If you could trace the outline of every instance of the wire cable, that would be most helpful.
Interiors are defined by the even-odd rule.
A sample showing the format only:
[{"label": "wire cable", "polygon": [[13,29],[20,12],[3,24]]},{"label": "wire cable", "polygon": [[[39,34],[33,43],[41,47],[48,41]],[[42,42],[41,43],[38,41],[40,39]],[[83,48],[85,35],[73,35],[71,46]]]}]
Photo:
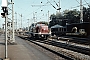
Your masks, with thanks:
[{"label": "wire cable", "polygon": [[56,7],[54,5],[53,6],[49,0],[47,0],[50,4],[52,7],[56,9]]},{"label": "wire cable", "polygon": [[87,0],[84,0],[89,7],[90,7],[90,5],[85,1]]},{"label": "wire cable", "polygon": [[[79,7],[81,6],[78,6],[74,7],[70,7],[72,8],[70,9]],[[82,6],[86,5],[88,4],[84,4]]]},{"label": "wire cable", "polygon": [[56,2],[55,0],[54,1],[57,6],[58,8],[59,6]]},{"label": "wire cable", "polygon": [[[38,8],[32,12],[27,15],[27,18],[29,16],[38,10],[44,6],[42,6]],[[44,5],[48,4],[48,3],[47,1]]]},{"label": "wire cable", "polygon": [[[72,8],[70,9],[80,7],[80,5],[78,6],[74,7],[70,7]],[[79,1],[77,0],[76,1],[80,4]],[[88,4],[84,4],[82,6],[86,5]]]},{"label": "wire cable", "polygon": [[76,0],[79,4],[81,3],[77,0]]}]

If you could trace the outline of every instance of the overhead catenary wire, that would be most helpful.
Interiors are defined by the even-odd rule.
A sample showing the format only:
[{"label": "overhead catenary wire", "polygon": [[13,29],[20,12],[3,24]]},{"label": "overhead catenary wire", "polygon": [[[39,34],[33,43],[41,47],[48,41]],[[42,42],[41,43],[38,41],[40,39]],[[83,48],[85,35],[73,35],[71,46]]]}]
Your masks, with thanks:
[{"label": "overhead catenary wire", "polygon": [[[27,19],[27,17],[29,17],[31,14],[33,14],[33,12],[36,12],[37,10],[41,9],[43,6],[42,6],[34,10],[34,11],[29,12],[29,14],[25,15],[25,16],[27,16],[27,17],[25,17]],[[51,1],[48,0],[49,1],[48,3],[51,5],[52,4],[53,5],[51,2]],[[81,6],[71,7],[71,8],[76,8]],[[57,8],[55,6],[52,7]],[[25,9],[25,10],[29,10],[29,9]],[[49,2],[50,2],[50,3]],[[50,3],[51,3],[51,4]],[[83,4],[84,5],[84,4]],[[86,5],[86,4],[85,4]],[[23,16],[24,16],[24,15]]]},{"label": "overhead catenary wire", "polygon": [[[23,19],[26,20],[29,16],[35,12],[38,12],[36,11],[40,9],[44,6],[42,6],[36,9],[32,12],[27,15],[27,17],[24,16],[26,15],[21,16],[26,18]],[[44,5],[48,4],[48,2],[44,4]],[[18,8],[20,9],[19,6]],[[33,19],[32,17],[31,19]],[[21,9],[22,9],[22,8],[21,7]]]},{"label": "overhead catenary wire", "polygon": [[89,3],[86,2],[86,0],[84,0],[89,7],[90,7]]},{"label": "overhead catenary wire", "polygon": [[[84,0],[86,3],[87,4],[82,4],[83,7],[85,7],[83,6],[88,4],[86,1],[86,0]],[[80,7],[80,4],[79,6],[74,7],[70,7],[72,8],[70,9]],[[81,3],[77,0],[76,0],[79,4]],[[90,5],[87,5],[89,6],[90,6]]]},{"label": "overhead catenary wire", "polygon": [[[74,8],[80,7],[80,5],[79,5],[75,7],[71,7],[71,9]],[[82,6],[86,5],[88,4],[84,4]]]},{"label": "overhead catenary wire", "polygon": [[49,0],[46,0],[51,4],[49,5],[53,5],[51,6],[56,9],[56,7],[52,4],[51,3]]},{"label": "overhead catenary wire", "polygon": [[[42,6],[41,6],[37,9],[33,11],[27,15],[26,14],[27,17],[26,18],[38,10],[44,6],[49,3],[51,3],[51,1],[48,2]],[[53,5],[54,4],[49,4],[51,5],[56,9],[55,5],[54,7]],[[28,10],[27,8],[26,10]],[[19,7],[19,9],[20,9],[20,8]],[[24,16],[24,15],[23,14],[23,16]]]},{"label": "overhead catenary wire", "polygon": [[[47,1],[44,5],[36,9],[32,12],[27,15],[28,16],[29,16],[38,10],[44,6],[47,6],[45,5],[49,3]],[[31,4],[31,6],[32,6],[32,5]]]},{"label": "overhead catenary wire", "polygon": [[[85,6],[83,5],[88,5],[90,7],[89,3],[86,2],[86,0],[83,0],[87,3],[82,5]],[[80,4],[78,0],[76,0],[79,4]],[[77,5],[77,7],[78,7],[78,6]]]},{"label": "overhead catenary wire", "polygon": [[77,0],[76,0],[79,4],[81,3]]},{"label": "overhead catenary wire", "polygon": [[57,6],[58,8],[59,6],[56,2],[55,0],[54,1]]}]

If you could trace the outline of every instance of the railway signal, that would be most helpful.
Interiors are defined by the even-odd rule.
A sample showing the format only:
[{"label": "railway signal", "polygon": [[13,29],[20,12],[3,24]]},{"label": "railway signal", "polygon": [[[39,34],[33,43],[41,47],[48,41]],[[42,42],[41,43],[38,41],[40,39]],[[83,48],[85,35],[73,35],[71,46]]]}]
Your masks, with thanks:
[{"label": "railway signal", "polygon": [[1,5],[3,11],[4,12],[0,14],[5,18],[5,60],[9,60],[7,57],[7,42],[8,38],[7,37],[7,24],[8,16],[7,15],[8,11],[7,6],[8,8],[8,0],[2,0],[2,4]]},{"label": "railway signal", "polygon": [[1,13],[1,17],[4,18],[5,18],[5,13]]}]

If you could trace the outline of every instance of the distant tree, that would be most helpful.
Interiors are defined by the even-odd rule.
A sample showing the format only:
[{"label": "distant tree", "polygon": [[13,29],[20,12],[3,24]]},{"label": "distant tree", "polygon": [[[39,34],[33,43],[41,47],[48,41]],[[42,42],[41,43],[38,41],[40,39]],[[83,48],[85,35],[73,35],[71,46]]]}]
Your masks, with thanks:
[{"label": "distant tree", "polygon": [[49,23],[49,27],[59,24],[57,25],[60,25],[64,26],[66,23],[62,20],[64,20],[64,17],[62,13],[57,13],[55,14],[57,15],[53,14],[50,16],[51,21]]},{"label": "distant tree", "polygon": [[86,22],[90,22],[90,6],[89,8],[85,8],[84,6],[83,11],[83,21]]},{"label": "distant tree", "polygon": [[57,15],[53,14],[50,16],[50,20],[53,20],[51,19],[56,18],[56,16]]},{"label": "distant tree", "polygon": [[[50,18],[51,21],[49,23],[49,27],[53,26],[57,24],[64,26],[65,26],[67,20],[67,23],[71,24],[74,23],[80,23],[80,16],[81,12],[76,9],[72,9],[74,10],[64,10],[63,12],[59,13],[55,14],[57,15],[53,14],[51,15]],[[83,7],[83,21],[86,22],[90,22],[90,7],[88,8]]]},{"label": "distant tree", "polygon": [[63,14],[59,13],[56,13],[56,18],[58,19],[62,19],[63,18]]},{"label": "distant tree", "polygon": [[68,21],[69,24],[74,23],[78,23],[80,20],[80,12],[75,9],[74,10],[70,10],[69,12],[69,10],[65,10],[64,13],[64,18],[69,20]]}]

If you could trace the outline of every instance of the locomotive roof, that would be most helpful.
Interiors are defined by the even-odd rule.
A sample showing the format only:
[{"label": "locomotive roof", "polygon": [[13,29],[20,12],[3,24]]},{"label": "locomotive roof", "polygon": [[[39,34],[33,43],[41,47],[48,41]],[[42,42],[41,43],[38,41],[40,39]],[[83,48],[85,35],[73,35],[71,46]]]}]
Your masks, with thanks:
[{"label": "locomotive roof", "polygon": [[55,25],[50,28],[66,28],[60,25]]},{"label": "locomotive roof", "polygon": [[45,24],[36,24],[36,26],[45,26]]}]

